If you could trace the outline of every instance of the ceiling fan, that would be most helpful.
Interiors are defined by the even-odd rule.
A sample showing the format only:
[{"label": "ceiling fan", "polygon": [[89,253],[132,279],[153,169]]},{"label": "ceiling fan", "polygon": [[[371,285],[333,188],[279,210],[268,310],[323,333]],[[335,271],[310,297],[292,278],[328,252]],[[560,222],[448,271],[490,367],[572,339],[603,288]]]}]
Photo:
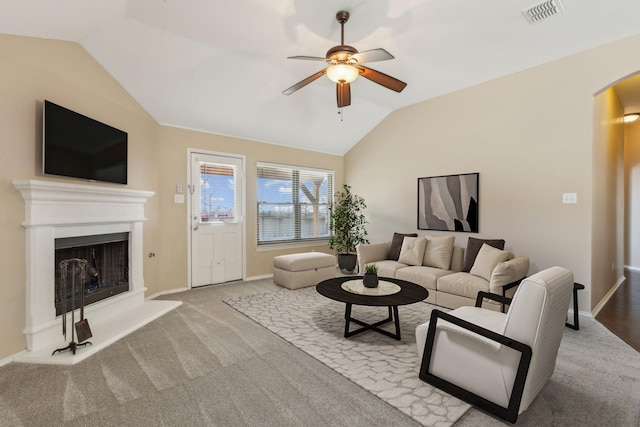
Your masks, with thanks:
[{"label": "ceiling fan", "polygon": [[389,52],[381,48],[360,52],[354,47],[344,44],[344,24],[349,20],[350,14],[346,11],[339,11],[335,16],[341,27],[341,44],[328,50],[325,58],[308,56],[292,56],[287,59],[295,59],[327,62],[328,67],[310,76],[283,91],[284,95],[290,95],[325,74],[336,84],[337,104],[339,109],[351,104],[350,83],[360,75],[389,89],[400,92],[405,88],[407,84],[390,76],[362,65],[363,63],[389,60],[394,58]]}]

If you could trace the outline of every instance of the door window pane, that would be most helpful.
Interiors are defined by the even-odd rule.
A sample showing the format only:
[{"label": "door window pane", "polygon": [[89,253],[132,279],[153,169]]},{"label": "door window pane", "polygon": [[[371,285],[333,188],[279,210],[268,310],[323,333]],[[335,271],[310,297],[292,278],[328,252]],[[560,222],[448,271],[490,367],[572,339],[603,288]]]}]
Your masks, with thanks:
[{"label": "door window pane", "polygon": [[200,222],[207,222],[223,221],[232,222],[236,221],[236,190],[235,192],[236,178],[235,167],[231,166],[219,164],[200,162]]}]

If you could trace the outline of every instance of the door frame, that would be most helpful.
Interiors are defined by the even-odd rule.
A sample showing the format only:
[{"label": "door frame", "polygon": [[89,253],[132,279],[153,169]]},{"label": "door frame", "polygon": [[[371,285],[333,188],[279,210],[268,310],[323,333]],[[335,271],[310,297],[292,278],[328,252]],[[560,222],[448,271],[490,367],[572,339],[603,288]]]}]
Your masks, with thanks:
[{"label": "door frame", "polygon": [[187,212],[186,221],[187,243],[187,272],[188,276],[187,285],[187,289],[192,289],[192,216],[192,197],[194,189],[192,181],[191,160],[193,154],[199,154],[226,157],[234,158],[240,160],[242,165],[242,175],[240,178],[240,183],[242,190],[242,206],[241,210],[242,222],[242,247],[241,251],[242,255],[242,280],[246,282],[246,203],[247,199],[246,194],[246,155],[224,152],[206,150],[202,149],[188,148],[186,157],[187,169]]}]

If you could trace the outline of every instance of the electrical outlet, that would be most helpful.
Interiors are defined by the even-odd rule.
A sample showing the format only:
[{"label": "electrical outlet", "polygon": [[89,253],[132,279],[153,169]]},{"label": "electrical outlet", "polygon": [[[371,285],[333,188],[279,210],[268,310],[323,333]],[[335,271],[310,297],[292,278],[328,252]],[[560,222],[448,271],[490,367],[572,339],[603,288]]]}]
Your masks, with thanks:
[{"label": "electrical outlet", "polygon": [[562,203],[565,204],[577,204],[577,193],[563,193],[562,196]]},{"label": "electrical outlet", "polygon": [[184,195],[182,194],[175,194],[174,197],[174,203],[179,204],[183,204],[184,202]]}]

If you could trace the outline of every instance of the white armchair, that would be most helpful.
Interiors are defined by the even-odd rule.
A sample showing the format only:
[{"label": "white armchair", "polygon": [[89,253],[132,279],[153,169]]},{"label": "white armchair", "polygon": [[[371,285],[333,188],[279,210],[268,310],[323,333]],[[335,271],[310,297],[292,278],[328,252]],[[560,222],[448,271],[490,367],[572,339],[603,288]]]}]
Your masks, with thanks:
[{"label": "white armchair", "polygon": [[519,414],[526,410],[553,373],[573,289],[573,275],[569,270],[559,267],[552,267],[523,280],[516,291],[506,314],[478,307],[484,298],[490,298],[500,302],[510,302],[502,296],[480,292],[475,307],[462,307],[446,313],[439,310],[432,310],[430,321],[416,327],[416,341],[421,362],[420,375],[421,379],[457,397],[513,423]]}]

